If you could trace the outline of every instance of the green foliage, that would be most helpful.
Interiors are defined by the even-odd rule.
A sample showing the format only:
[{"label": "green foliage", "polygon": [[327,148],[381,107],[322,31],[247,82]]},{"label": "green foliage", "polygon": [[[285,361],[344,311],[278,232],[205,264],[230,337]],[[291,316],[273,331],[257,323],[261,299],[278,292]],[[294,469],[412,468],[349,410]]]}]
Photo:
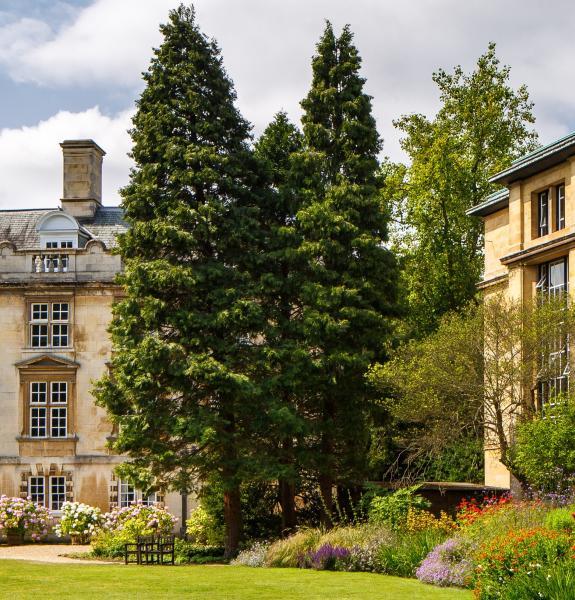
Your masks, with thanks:
[{"label": "green foliage", "polygon": [[178,564],[201,564],[217,562],[222,562],[224,555],[224,547],[221,545],[207,545],[194,543],[180,539],[176,539],[174,548],[175,552],[175,562]]},{"label": "green foliage", "polygon": [[118,246],[126,269],[120,278],[126,296],[115,306],[110,330],[113,343],[112,376],[106,376],[96,385],[96,397],[121,427],[113,449],[130,457],[131,479],[151,481],[154,486],[190,491],[194,482],[218,474],[227,500],[226,545],[231,555],[238,547],[240,529],[239,484],[265,469],[270,454],[258,451],[259,434],[267,429],[265,404],[254,371],[256,344],[252,343],[262,332],[265,317],[255,294],[252,275],[258,259],[258,199],[263,179],[249,143],[251,128],[236,109],[234,88],[224,69],[218,46],[199,31],[193,9],[180,5],[160,29],[164,37],[143,77],[146,86],[139,98],[131,132],[135,165],[128,184],[121,192],[125,217],[130,227]]},{"label": "green foliage", "polygon": [[481,220],[466,215],[466,210],[479,203],[496,188],[488,180],[496,172],[509,166],[512,160],[534,148],[538,137],[530,127],[534,120],[527,90],[524,85],[515,90],[509,86],[510,67],[500,65],[493,42],[479,59],[473,72],[468,74],[459,66],[449,73],[441,69],[432,76],[439,90],[441,106],[433,120],[421,114],[406,115],[394,123],[405,135],[401,145],[412,161],[409,168],[396,167],[388,181],[391,195],[400,198],[395,208],[402,225],[393,237],[404,262],[403,285],[407,293],[408,319],[412,329],[419,336],[434,330],[442,314],[463,307],[476,296],[476,289],[483,267],[483,226]]},{"label": "green foliage", "polygon": [[447,538],[449,534],[437,529],[430,529],[416,532],[401,531],[393,541],[393,543],[381,545],[377,552],[377,558],[379,565],[379,571],[383,573],[403,577],[414,577],[417,568],[432,549]]},{"label": "green foliage", "polygon": [[110,559],[123,557],[125,552],[125,545],[128,543],[134,543],[136,538],[128,531],[99,531],[92,539],[91,546],[92,556],[100,558],[108,558]]},{"label": "green foliage", "polygon": [[572,479],[575,475],[575,437],[573,433],[575,429],[575,402],[570,398],[559,402],[554,408],[546,409],[545,413],[525,420],[517,426],[516,443],[513,449],[513,462],[515,467],[521,474],[525,481],[538,490],[552,492],[562,490],[567,480]]},{"label": "green foliage", "polygon": [[188,537],[194,544],[208,546],[222,544],[224,536],[223,519],[217,520],[214,515],[210,514],[200,505],[192,511],[190,517],[186,522],[186,533]]},{"label": "green foliage", "polygon": [[572,532],[575,528],[575,519],[573,515],[574,514],[575,506],[558,508],[549,511],[545,517],[544,523],[546,528],[558,531],[563,531]]},{"label": "green foliage", "polygon": [[334,481],[345,486],[356,485],[364,480],[369,432],[368,427],[373,398],[364,376],[370,364],[377,358],[383,358],[391,336],[391,319],[396,313],[397,268],[394,257],[387,247],[389,214],[381,195],[378,158],[381,144],[372,113],[371,98],[363,91],[365,81],[360,75],[361,59],[348,26],[337,37],[331,25],[327,24],[312,61],[312,84],[307,96],[302,102],[304,150],[296,156],[296,172],[304,202],[296,217],[303,239],[298,251],[304,257],[309,270],[309,276],[302,290],[304,327],[309,346],[314,349],[313,404],[310,412],[316,444],[311,453],[313,470],[318,472],[327,518],[331,518],[332,501],[331,492]]},{"label": "green foliage", "polygon": [[514,501],[502,505],[498,505],[494,508],[486,511],[469,525],[462,527],[458,535],[478,545],[482,543],[486,544],[499,537],[520,529],[533,529],[543,527],[550,508],[544,504],[525,501]]},{"label": "green foliage", "polygon": [[508,583],[518,576],[530,574],[543,566],[549,567],[570,558],[572,542],[570,535],[563,532],[552,531],[539,528],[533,529],[521,529],[504,534],[482,545],[476,558],[477,567],[474,575],[475,593],[478,600],[493,600],[501,598]]},{"label": "green foliage", "polygon": [[562,600],[572,600],[575,587],[575,564],[571,559],[549,566],[543,566],[534,569],[528,573],[523,573],[513,578],[500,590],[501,595],[497,597],[503,600],[539,600],[543,599]]},{"label": "green foliage", "polygon": [[422,474],[426,481],[462,482],[479,483],[484,483],[484,440],[472,428],[469,436],[456,437],[455,441],[447,444],[441,449],[421,458],[419,466]]},{"label": "green foliage", "polygon": [[422,510],[430,507],[430,503],[425,499],[416,493],[418,486],[407,487],[400,489],[386,496],[376,496],[371,501],[369,511],[369,522],[387,525],[393,529],[399,529],[406,526],[408,514],[410,508]]}]

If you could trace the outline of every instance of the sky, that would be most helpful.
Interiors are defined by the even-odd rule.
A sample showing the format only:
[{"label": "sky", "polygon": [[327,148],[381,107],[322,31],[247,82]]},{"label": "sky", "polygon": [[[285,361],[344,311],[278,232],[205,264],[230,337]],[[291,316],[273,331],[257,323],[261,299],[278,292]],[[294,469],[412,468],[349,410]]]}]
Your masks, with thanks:
[{"label": "sky", "polygon": [[[337,30],[349,23],[362,59],[367,92],[373,96],[373,109],[384,144],[383,154],[394,160],[405,160],[393,120],[415,111],[432,117],[440,104],[432,73],[441,67],[449,71],[459,64],[469,72],[493,40],[502,63],[510,65],[512,86],[526,85],[535,104],[536,128],[544,144],[575,130],[575,94],[571,93],[572,62],[575,57],[575,3],[569,0],[348,0],[196,0],[194,4],[200,29],[219,43],[227,72],[234,81],[242,114],[251,122],[256,137],[279,110],[285,110],[296,123],[301,115],[299,102],[307,93],[311,79],[310,61],[327,18]],[[128,153],[132,144],[128,133],[136,101],[143,88],[141,73],[147,69],[154,48],[162,42],[158,28],[178,2],[171,0],[0,0],[0,209],[57,207],[62,193],[62,158],[59,143],[65,139],[93,138],[106,152],[103,175],[103,201],[107,206],[120,203],[118,189],[127,183],[131,164]]]}]

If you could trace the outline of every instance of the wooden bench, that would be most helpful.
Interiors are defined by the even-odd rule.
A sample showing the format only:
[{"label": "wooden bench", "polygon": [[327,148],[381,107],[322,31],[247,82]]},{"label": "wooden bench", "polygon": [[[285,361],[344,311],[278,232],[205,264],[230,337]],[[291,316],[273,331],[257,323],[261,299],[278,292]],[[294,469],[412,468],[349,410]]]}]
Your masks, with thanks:
[{"label": "wooden bench", "polygon": [[131,543],[125,544],[125,564],[131,563],[148,565],[153,564],[175,564],[175,536],[173,535],[160,535],[138,536],[136,543]]}]

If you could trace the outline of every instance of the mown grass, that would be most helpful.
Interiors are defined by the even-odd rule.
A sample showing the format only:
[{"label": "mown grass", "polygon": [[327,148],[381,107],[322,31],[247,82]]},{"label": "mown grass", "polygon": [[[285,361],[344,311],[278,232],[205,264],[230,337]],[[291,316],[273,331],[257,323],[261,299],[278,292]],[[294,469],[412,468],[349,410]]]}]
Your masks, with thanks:
[{"label": "mown grass", "polygon": [[471,600],[471,593],[463,590],[437,588],[421,584],[417,581],[367,573],[350,573],[285,569],[253,569],[245,567],[219,566],[179,566],[174,567],[102,565],[44,564],[3,559],[0,563],[0,598],[14,600],[38,598],[59,600],[75,598],[85,600],[116,599],[129,600],[188,598],[195,600],[272,600],[280,599],[299,600],[406,600],[421,599],[428,600]]}]

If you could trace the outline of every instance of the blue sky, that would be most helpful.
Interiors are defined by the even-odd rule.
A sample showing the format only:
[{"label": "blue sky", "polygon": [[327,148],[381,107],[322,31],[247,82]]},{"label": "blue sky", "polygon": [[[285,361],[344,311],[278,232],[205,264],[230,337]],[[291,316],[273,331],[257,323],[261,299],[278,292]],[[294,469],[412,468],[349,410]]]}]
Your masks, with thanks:
[{"label": "blue sky", "polygon": [[[384,153],[395,159],[403,158],[393,120],[403,114],[417,111],[431,116],[439,105],[436,90],[430,76],[439,67],[450,69],[458,63],[469,71],[491,41],[496,41],[501,62],[511,65],[513,85],[527,84],[535,105],[536,127],[544,144],[575,129],[575,107],[571,79],[575,46],[572,25],[575,20],[575,4],[567,0],[544,3],[539,0],[324,0],[197,0],[195,4],[201,29],[219,41],[228,72],[236,84],[239,107],[258,134],[280,108],[286,110],[294,120],[300,119],[299,101],[306,94],[310,80],[310,59],[327,17],[338,27],[350,23],[362,56],[368,91],[374,98],[374,112],[385,143]],[[118,204],[117,189],[127,182],[130,164],[128,157],[130,117],[142,85],[140,75],[149,62],[152,48],[161,42],[158,26],[177,3],[171,0],[0,0],[0,209],[58,205],[61,192],[60,140],[90,136],[107,151],[104,166],[104,199],[107,204]]]}]

